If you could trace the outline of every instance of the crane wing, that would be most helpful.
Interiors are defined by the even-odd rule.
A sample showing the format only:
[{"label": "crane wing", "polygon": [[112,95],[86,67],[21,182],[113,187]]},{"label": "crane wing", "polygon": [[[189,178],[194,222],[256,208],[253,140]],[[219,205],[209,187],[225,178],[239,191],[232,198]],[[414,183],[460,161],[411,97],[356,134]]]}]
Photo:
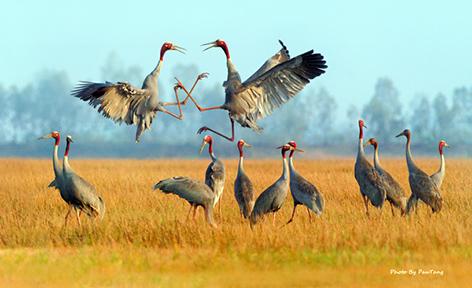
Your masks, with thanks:
[{"label": "crane wing", "polygon": [[254,80],[263,74],[279,64],[284,62],[290,59],[289,51],[288,50],[281,40],[279,40],[279,42],[282,46],[282,48],[274,55],[267,60],[255,73],[246,80],[243,84],[248,83]]},{"label": "crane wing", "polygon": [[246,81],[236,92],[237,96],[247,103],[242,108],[249,119],[254,121],[265,117],[269,115],[277,108],[292,98],[304,88],[311,80],[325,72],[326,67],[326,62],[321,54],[314,54],[312,50],[279,64],[250,82]]},{"label": "crane wing", "polygon": [[[148,112],[146,108],[146,102],[150,95],[148,90],[144,89],[139,89],[126,82],[121,82],[113,83],[109,82],[101,83],[88,82],[82,81],[72,90],[71,94],[76,97],[88,103],[95,108],[98,106],[98,112],[104,116],[111,119],[116,122],[124,122],[129,125],[134,124],[140,124],[141,119]],[[152,118],[156,115],[154,110],[150,116]]]},{"label": "crane wing", "polygon": [[225,169],[223,164],[221,161],[217,160],[217,161],[212,162],[208,165],[205,176],[205,184],[208,185],[215,193],[215,183],[219,180],[223,181],[224,183],[225,175]]},{"label": "crane wing", "polygon": [[427,174],[421,171],[417,171],[416,173],[410,174],[409,178],[409,182],[412,190],[416,195],[416,196],[432,208],[434,212],[439,212],[442,207],[442,199],[439,188],[430,178]]},{"label": "crane wing", "polygon": [[192,179],[188,177],[182,177],[178,176],[159,181],[154,187],[154,190],[158,189],[167,194],[171,193],[176,195],[186,200],[191,203],[203,205],[205,203],[211,203],[213,199],[213,193],[207,185],[197,180]]},{"label": "crane wing", "polygon": [[82,207],[84,212],[90,216],[100,215],[102,218],[104,213],[104,204],[103,200],[97,193],[94,186],[92,185],[80,176],[74,173],[73,175],[70,175],[68,183],[68,189],[72,192],[73,196],[73,201],[75,205]]}]

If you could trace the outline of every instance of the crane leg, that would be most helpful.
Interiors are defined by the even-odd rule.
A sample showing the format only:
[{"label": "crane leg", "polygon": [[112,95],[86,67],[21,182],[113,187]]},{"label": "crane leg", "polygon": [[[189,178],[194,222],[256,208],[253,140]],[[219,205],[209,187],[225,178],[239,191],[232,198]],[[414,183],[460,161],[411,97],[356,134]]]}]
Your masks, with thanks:
[{"label": "crane leg", "polygon": [[81,227],[80,212],[82,212],[78,209],[74,207],[76,214],[77,224],[78,222],[79,227]]},{"label": "crane leg", "polygon": [[223,109],[223,106],[204,107],[201,107],[191,95],[190,92],[188,92],[184,85],[176,78],[175,79],[177,80],[177,84],[176,85],[183,89],[187,95],[187,96],[184,101],[186,101],[188,97],[189,98],[190,98],[200,112],[202,112],[212,110]]},{"label": "crane leg", "polygon": [[193,206],[192,220],[195,220],[196,216],[196,214],[198,206]]},{"label": "crane leg", "polygon": [[193,205],[191,205],[189,210],[188,211],[186,219],[186,223],[189,219],[190,215],[193,208]]},{"label": "crane leg", "polygon": [[69,204],[68,209],[68,210],[65,216],[64,227],[63,225],[64,229],[67,225],[68,219],[72,209],[72,208]]},{"label": "crane leg", "polygon": [[395,214],[393,205],[390,201],[391,210],[393,218],[394,216],[395,218]]},{"label": "crane leg", "polygon": [[[184,117],[182,112],[181,105],[180,100],[179,102],[178,92],[179,86],[175,86],[174,89],[174,91],[177,103],[176,101],[176,103],[178,107],[179,113],[179,115],[176,114],[162,107],[159,108],[159,112],[160,111],[173,117],[180,120],[183,120]],[[166,103],[161,103],[161,106],[165,106]]]},{"label": "crane leg", "polygon": [[230,116],[231,128],[231,132],[232,130],[231,138],[223,134],[212,129],[207,127],[208,126],[201,127],[197,132],[197,134],[200,134],[205,131],[209,131],[214,133],[226,139],[231,142],[235,141],[234,140],[234,121]]},{"label": "crane leg", "polygon": [[273,212],[273,226],[275,226],[276,216],[276,212]]},{"label": "crane leg", "polygon": [[364,205],[365,203],[366,213],[367,217],[369,217],[368,201],[368,200],[367,196],[363,195]]},{"label": "crane leg", "polygon": [[[161,105],[164,106],[187,105],[186,104],[188,100],[190,98],[187,96],[184,100],[179,102],[178,98],[177,101],[178,102],[162,102]],[[206,72],[199,75],[193,85],[189,93],[191,95],[197,83],[202,79],[207,77],[208,73],[207,74]],[[178,82],[174,87],[174,90],[178,89],[182,89],[181,84],[180,86]]]},{"label": "crane leg", "polygon": [[[293,208],[291,217],[286,224],[286,225],[290,224],[293,220],[295,215],[297,205],[295,203]],[[274,215],[275,217],[275,212]]]},{"label": "crane leg", "polygon": [[312,223],[312,217],[310,209],[307,207],[306,210],[308,214],[309,222]]}]

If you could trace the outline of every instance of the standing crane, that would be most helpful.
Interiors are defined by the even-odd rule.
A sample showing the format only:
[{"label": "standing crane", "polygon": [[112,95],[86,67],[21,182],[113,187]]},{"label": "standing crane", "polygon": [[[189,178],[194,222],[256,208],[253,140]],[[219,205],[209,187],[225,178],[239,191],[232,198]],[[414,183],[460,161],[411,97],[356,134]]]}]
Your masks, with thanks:
[{"label": "standing crane", "polygon": [[234,184],[234,192],[236,201],[238,204],[241,214],[246,220],[250,215],[254,206],[255,201],[254,200],[253,185],[250,179],[246,174],[244,170],[243,162],[244,158],[243,151],[243,147],[252,147],[242,139],[238,141],[237,146],[240,155],[239,159],[238,170],[236,178]]},{"label": "standing crane", "polygon": [[367,128],[365,125],[363,120],[358,120],[359,130],[359,139],[357,157],[355,165],[355,178],[359,186],[361,194],[362,195],[366,210],[366,215],[369,216],[368,204],[369,200],[373,206],[378,208],[382,208],[384,201],[386,197],[386,192],[383,183],[379,174],[369,162],[365,155],[363,141],[363,128]]},{"label": "standing crane", "polygon": [[[165,53],[170,50],[174,50],[183,53],[185,49],[171,43],[167,42],[162,45],[160,52],[160,59],[157,65],[145,79],[140,89],[126,82],[110,83],[112,82],[98,83],[84,81],[80,82],[71,92],[72,95],[88,103],[95,108],[99,106],[98,110],[104,117],[109,118],[118,123],[124,122],[128,125],[136,125],[137,129],[135,138],[136,142],[139,142],[141,134],[146,130],[150,128],[154,118],[158,112],[162,112],[180,120],[184,119],[180,105],[185,105],[187,101],[179,102],[178,93],[179,86],[174,87],[176,102],[161,102],[158,93],[158,78],[162,67]],[[179,113],[178,115],[166,109],[165,106],[174,106],[178,106]],[[191,90],[193,89],[198,81],[206,77],[206,72],[198,76]]]},{"label": "standing crane", "polygon": [[225,177],[225,167],[222,161],[217,158],[213,152],[213,140],[210,135],[206,135],[203,139],[200,149],[200,155],[207,143],[209,146],[208,152],[210,156],[212,161],[208,166],[206,170],[205,177],[205,184],[211,188],[215,195],[213,204],[214,206],[218,203],[219,207],[218,208],[220,216],[221,218],[221,198],[223,194],[224,189]]},{"label": "standing crane", "polygon": [[176,195],[190,203],[191,207],[197,210],[198,206],[202,206],[205,211],[206,220],[210,226],[215,228],[218,226],[214,223],[213,216],[214,198],[215,196],[212,190],[205,184],[197,180],[192,179],[187,177],[173,177],[163,180],[159,181],[154,187],[154,191],[158,189],[167,194],[171,193]]},{"label": "standing crane", "polygon": [[280,209],[284,203],[288,193],[289,187],[289,175],[288,166],[286,158],[286,152],[292,150],[292,146],[286,144],[277,148],[277,149],[281,149],[281,153],[283,162],[283,170],[282,174],[277,181],[270,186],[260,194],[256,201],[250,217],[250,222],[251,228],[266,214],[273,213],[273,224],[275,224],[275,213],[280,210]]},{"label": "standing crane", "polygon": [[441,140],[438,145],[438,147],[440,158],[440,166],[438,171],[429,177],[431,177],[431,178],[438,188],[441,188],[442,183],[445,176],[446,171],[444,154],[443,153],[443,148],[445,147],[449,147],[445,140]]},{"label": "standing crane", "polygon": [[69,209],[65,218],[65,225],[72,209],[75,210],[77,222],[81,227],[80,215],[83,211],[88,217],[99,217],[103,219],[105,212],[105,204],[102,198],[97,193],[93,186],[80,176],[76,174],[69,164],[68,155],[69,155],[70,145],[73,141],[71,136],[69,134],[66,139],[67,143],[63,161],[63,186],[65,190],[66,198],[69,205]]},{"label": "standing crane", "polygon": [[227,79],[223,84],[226,96],[224,105],[204,108],[199,105],[183,85],[178,81],[177,85],[185,91],[187,95],[196,106],[200,112],[219,109],[228,111],[231,124],[231,138],[223,134],[205,126],[200,128],[197,133],[199,134],[205,131],[210,131],[230,141],[234,141],[234,121],[237,121],[241,126],[250,128],[257,132],[263,131],[257,124],[257,120],[261,119],[269,115],[277,108],[291,99],[301,91],[312,79],[325,73],[326,63],[322,55],[318,53],[314,54],[312,50],[290,59],[288,51],[281,41],[282,49],[266,61],[263,66],[244,82],[241,82],[240,76],[231,60],[228,48],[224,40],[218,40],[202,45],[211,45],[206,50],[215,47],[220,47],[224,52],[226,56],[228,73]]},{"label": "standing crane", "polygon": [[403,189],[397,181],[384,169],[381,166],[378,155],[378,141],[374,138],[370,138],[365,145],[372,145],[374,148],[374,167],[380,176],[383,182],[386,192],[386,200],[390,203],[392,215],[395,216],[394,207],[400,209],[402,217],[406,214],[406,210],[407,198]]},{"label": "standing crane", "polygon": [[63,194],[62,183],[62,170],[60,164],[60,162],[58,156],[58,147],[60,143],[60,133],[57,131],[53,131],[50,133],[45,135],[38,138],[38,140],[51,139],[51,138],[55,140],[54,144],[52,160],[53,164],[53,170],[55,175],[55,179],[47,186],[49,187],[54,187],[60,191],[62,197],[65,201]]},{"label": "standing crane", "polygon": [[440,212],[442,205],[442,198],[440,193],[440,189],[432,178],[423,171],[417,167],[413,160],[410,147],[411,143],[411,134],[410,130],[406,129],[395,137],[405,136],[407,140],[406,147],[406,159],[409,175],[409,180],[410,188],[412,193],[408,201],[406,211],[407,215],[410,213],[412,208],[417,205],[418,200],[422,200],[426,204],[431,207],[433,213]]},{"label": "standing crane", "polygon": [[294,218],[297,206],[302,205],[306,206],[308,215],[311,222],[311,215],[310,210],[319,216],[322,214],[324,207],[324,200],[322,195],[318,189],[314,185],[308,181],[297,172],[294,167],[293,162],[293,156],[296,151],[303,152],[303,150],[298,149],[295,141],[291,141],[288,143],[292,148],[289,155],[290,189],[293,199],[294,205],[291,217],[287,223],[288,224],[292,222]]}]

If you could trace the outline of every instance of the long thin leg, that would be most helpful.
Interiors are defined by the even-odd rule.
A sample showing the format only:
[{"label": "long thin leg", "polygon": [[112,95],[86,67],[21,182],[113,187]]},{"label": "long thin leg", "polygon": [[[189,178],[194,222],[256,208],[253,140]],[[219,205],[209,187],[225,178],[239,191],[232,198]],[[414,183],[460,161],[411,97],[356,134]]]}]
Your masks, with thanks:
[{"label": "long thin leg", "polygon": [[391,208],[392,216],[395,217],[395,214],[393,204],[390,202],[389,201]]},{"label": "long thin leg", "polygon": [[81,227],[80,212],[80,210],[74,207],[76,214],[77,224],[78,222],[79,227]]},{"label": "long thin leg", "polygon": [[201,127],[197,132],[197,134],[200,134],[205,131],[209,131],[214,133],[228,140],[229,141],[233,142],[234,140],[234,120],[230,117],[228,118],[230,118],[232,135],[231,138],[222,134],[222,133],[216,131],[212,129],[207,127],[208,126]]},{"label": "long thin leg", "polygon": [[291,217],[286,224],[286,225],[292,222],[294,218],[296,210],[297,205],[295,203],[294,205]]},{"label": "long thin leg", "polygon": [[[186,105],[187,102],[189,98],[188,96],[182,101],[180,103],[178,99],[177,102],[161,102],[161,105],[164,106],[169,106],[182,105]],[[198,82],[199,81],[208,76],[208,72],[207,74],[206,72],[199,75],[193,85],[189,93],[191,95],[195,87]],[[174,86],[174,91],[176,88],[182,88],[181,85],[178,84]]]},{"label": "long thin leg", "polygon": [[368,200],[367,196],[363,195],[363,198],[366,210],[366,214],[369,218],[368,202]]},{"label": "long thin leg", "polygon": [[191,211],[192,213],[193,205],[191,205],[189,210],[188,211],[186,219],[186,223],[189,219],[190,215]]},{"label": "long thin leg", "polygon": [[179,102],[178,93],[179,86],[175,86],[174,89],[176,99],[179,112],[179,115],[175,114],[176,113],[171,112],[166,109],[162,107],[160,107],[160,111],[165,113],[180,120],[184,119],[183,118],[183,115],[181,107],[181,103]]},{"label": "long thin leg", "polygon": [[308,214],[310,224],[311,223],[312,223],[311,211],[310,210],[307,206],[306,209],[306,210]]},{"label": "long thin leg", "polygon": [[202,112],[212,110],[223,109],[223,106],[219,105],[221,106],[205,107],[201,107],[191,95],[183,85],[177,78],[175,78],[177,81],[177,85],[183,89],[186,93],[187,94],[187,98],[190,98],[200,112]]},{"label": "long thin leg", "polygon": [[196,216],[196,214],[198,206],[193,206],[192,220],[195,220]]},{"label": "long thin leg", "polygon": [[68,219],[72,209],[72,208],[69,204],[68,209],[68,210],[65,216],[64,227],[63,225],[64,229],[67,225]]},{"label": "long thin leg", "polygon": [[276,212],[273,212],[273,226],[275,226],[276,216]]}]

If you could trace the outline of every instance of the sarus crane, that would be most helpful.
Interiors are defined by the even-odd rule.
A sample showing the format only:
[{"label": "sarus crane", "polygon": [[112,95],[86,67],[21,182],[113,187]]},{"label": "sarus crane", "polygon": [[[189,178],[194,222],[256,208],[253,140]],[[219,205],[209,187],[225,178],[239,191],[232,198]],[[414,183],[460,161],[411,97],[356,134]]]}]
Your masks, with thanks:
[{"label": "sarus crane", "polygon": [[240,139],[237,144],[237,147],[239,151],[239,159],[237,175],[234,184],[234,192],[235,198],[240,210],[240,213],[246,220],[250,215],[254,206],[255,201],[254,198],[253,185],[250,179],[247,175],[244,170],[244,153],[243,151],[244,147],[251,147],[251,145],[247,143],[242,139]]},{"label": "sarus crane", "polygon": [[76,174],[69,164],[69,155],[70,145],[73,141],[71,136],[69,134],[66,139],[67,143],[63,161],[63,186],[65,190],[66,201],[69,205],[69,209],[66,215],[65,224],[66,224],[71,211],[73,209],[75,210],[77,222],[81,226],[80,216],[83,211],[87,216],[95,218],[96,217],[103,219],[105,212],[105,201],[97,193],[93,186],[80,176]]},{"label": "sarus crane", "polygon": [[216,228],[216,225],[213,219],[213,206],[215,196],[212,190],[206,184],[196,180],[186,177],[182,177],[174,177],[162,180],[155,184],[154,189],[155,190],[159,189],[166,194],[170,193],[178,196],[186,200],[191,206],[191,210],[194,206],[195,210],[198,206],[202,206],[205,211],[205,218],[209,225]]},{"label": "sarus crane", "polygon": [[51,139],[51,138],[55,140],[54,143],[53,154],[52,158],[54,175],[55,175],[55,179],[51,181],[51,183],[47,186],[50,187],[54,187],[59,190],[63,199],[65,200],[64,196],[63,195],[63,190],[61,189],[62,181],[62,170],[58,156],[58,149],[60,142],[60,133],[57,131],[52,131],[52,132],[38,138],[38,140]]},{"label": "sarus crane", "polygon": [[257,124],[257,120],[261,119],[269,115],[276,109],[288,101],[296,95],[314,78],[324,73],[327,66],[323,56],[311,50],[293,58],[290,58],[288,50],[279,39],[282,49],[266,61],[263,66],[244,82],[242,82],[240,76],[231,60],[227,44],[222,40],[218,40],[202,45],[211,45],[206,50],[215,47],[220,47],[226,55],[228,72],[227,79],[223,84],[226,96],[224,105],[204,108],[199,105],[178,79],[177,85],[184,90],[189,98],[193,101],[197,108],[200,112],[211,110],[220,109],[228,111],[231,124],[231,137],[227,136],[208,127],[201,127],[197,133],[199,134],[205,131],[210,131],[230,141],[234,141],[234,121],[237,121],[241,126],[250,128],[257,132],[263,131]]},{"label": "sarus crane", "polygon": [[363,129],[366,128],[363,120],[358,120],[359,130],[359,136],[358,149],[357,156],[355,164],[355,178],[359,186],[360,190],[365,206],[366,211],[366,215],[369,216],[368,204],[369,200],[374,207],[381,209],[385,200],[386,196],[386,191],[382,180],[379,174],[371,164],[370,164],[365,155],[363,141]]},{"label": "sarus crane", "polygon": [[410,147],[411,143],[411,133],[409,129],[405,129],[403,132],[399,133],[396,137],[406,136],[407,142],[405,148],[406,159],[409,175],[409,183],[412,194],[408,200],[406,211],[407,215],[410,214],[411,210],[417,205],[418,200],[420,200],[427,204],[431,208],[433,213],[440,212],[443,200],[441,196],[440,189],[433,178],[417,167],[413,160]]},{"label": "sarus crane", "polygon": [[372,145],[374,148],[374,167],[380,176],[383,182],[386,192],[386,200],[390,203],[392,215],[395,216],[394,207],[398,208],[401,212],[402,217],[406,214],[406,210],[407,198],[403,189],[398,182],[394,179],[392,175],[381,166],[378,154],[379,147],[377,140],[374,138],[370,138],[365,145]]},{"label": "sarus crane", "polygon": [[264,217],[267,213],[273,213],[273,223],[275,226],[275,213],[278,212],[283,205],[286,199],[288,193],[289,187],[289,170],[286,158],[286,152],[294,148],[287,144],[276,148],[281,150],[283,170],[282,175],[270,186],[260,194],[256,200],[255,204],[250,217],[250,225],[252,229],[260,218]]},{"label": "sarus crane", "polygon": [[222,161],[217,158],[213,151],[213,139],[210,135],[206,135],[203,139],[199,152],[202,153],[203,149],[208,143],[208,152],[211,158],[211,161],[206,170],[205,177],[205,184],[213,190],[214,194],[214,207],[218,202],[218,211],[221,218],[221,199],[224,191],[225,177],[225,167]]},{"label": "sarus crane", "polygon": [[293,164],[293,156],[295,151],[302,152],[304,151],[298,148],[297,147],[297,143],[295,141],[291,141],[288,143],[292,148],[289,155],[290,186],[290,190],[293,198],[294,205],[291,217],[287,223],[288,224],[292,222],[294,218],[297,206],[302,205],[306,206],[308,215],[311,222],[311,214],[310,210],[319,216],[322,214],[324,207],[324,199],[318,188],[307,180],[296,171]]},{"label": "sarus crane", "polygon": [[[160,59],[157,65],[145,79],[140,89],[126,82],[119,82],[115,83],[109,82],[101,83],[97,83],[85,81],[80,82],[71,92],[72,95],[88,103],[95,108],[98,106],[98,112],[118,123],[124,123],[137,126],[135,141],[139,142],[141,134],[146,130],[150,128],[154,118],[158,112],[162,112],[180,120],[184,119],[180,105],[185,105],[187,101],[180,102],[178,95],[179,86],[174,87],[176,102],[162,102],[159,97],[157,80],[164,61],[164,54],[168,51],[177,51],[183,53],[185,49],[166,41],[162,46],[160,52]],[[166,109],[165,106],[174,106],[178,106],[179,113],[178,115]],[[205,73],[198,76],[191,90],[193,89],[198,81],[206,77]]]}]

